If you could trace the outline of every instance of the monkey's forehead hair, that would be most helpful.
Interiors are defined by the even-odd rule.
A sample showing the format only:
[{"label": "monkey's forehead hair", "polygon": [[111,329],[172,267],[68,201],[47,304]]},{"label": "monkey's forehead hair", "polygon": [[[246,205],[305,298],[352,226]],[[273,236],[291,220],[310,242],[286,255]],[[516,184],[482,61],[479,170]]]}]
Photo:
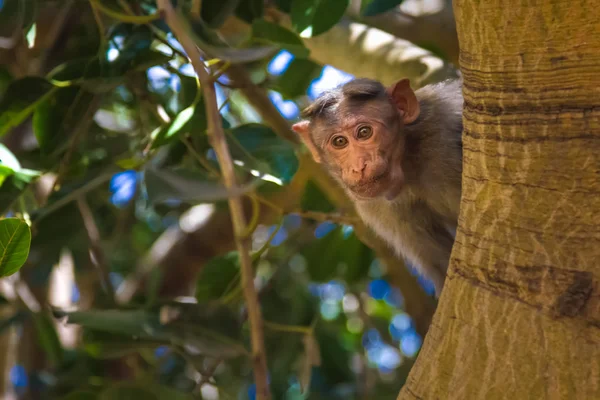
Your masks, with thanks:
[{"label": "monkey's forehead hair", "polygon": [[302,114],[302,118],[313,120],[320,117],[324,117],[331,111],[335,111],[340,104],[344,101],[351,103],[358,101],[366,101],[379,98],[388,97],[385,88],[379,81],[365,78],[357,78],[336,88],[327,91],[322,94],[310,105],[303,110]]}]

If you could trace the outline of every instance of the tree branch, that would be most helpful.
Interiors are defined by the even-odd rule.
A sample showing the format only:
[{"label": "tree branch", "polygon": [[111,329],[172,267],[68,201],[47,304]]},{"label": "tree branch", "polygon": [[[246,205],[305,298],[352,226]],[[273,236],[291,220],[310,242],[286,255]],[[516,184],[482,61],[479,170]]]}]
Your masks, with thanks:
[{"label": "tree branch", "polygon": [[[351,22],[348,18],[344,18],[336,25],[326,32],[315,37],[304,39],[305,46],[311,50],[310,58],[321,65],[330,65],[358,77],[365,77],[379,80],[386,86],[402,78],[407,78],[411,80],[411,85],[417,88],[429,83],[438,81],[457,76],[457,72],[452,65],[444,61],[429,51],[419,47],[410,42],[383,31],[358,22]],[[250,35],[250,26],[240,19],[231,16],[220,30],[231,42],[242,41]],[[289,16],[273,8],[269,8],[265,11],[269,19],[289,29],[291,28],[291,22]]]},{"label": "tree branch", "polygon": [[402,39],[407,40],[416,45],[425,48],[435,48],[443,54],[453,65],[458,65],[459,47],[456,28],[451,0],[444,0],[442,8],[434,12],[424,13],[420,15],[410,15],[394,10],[370,17],[360,16],[360,5],[361,1],[355,0],[347,10],[347,15],[356,22],[363,23],[369,26],[383,31]]},{"label": "tree branch", "polygon": [[[228,200],[232,215],[236,246],[239,254],[243,293],[246,301],[251,332],[252,354],[253,369],[257,391],[257,398],[267,400],[271,398],[268,382],[268,375],[264,342],[263,322],[257,294],[254,285],[253,272],[250,254],[251,244],[247,236],[243,237],[239,235],[246,229],[246,218],[240,197],[233,197]],[[217,107],[216,94],[214,84],[201,59],[201,54],[193,41],[187,34],[169,0],[158,0],[157,4],[163,13],[167,23],[188,55],[202,86],[206,107],[209,138],[214,148],[221,167],[225,185],[229,188],[235,188],[237,184],[232,160],[221,124],[220,114]]]}]

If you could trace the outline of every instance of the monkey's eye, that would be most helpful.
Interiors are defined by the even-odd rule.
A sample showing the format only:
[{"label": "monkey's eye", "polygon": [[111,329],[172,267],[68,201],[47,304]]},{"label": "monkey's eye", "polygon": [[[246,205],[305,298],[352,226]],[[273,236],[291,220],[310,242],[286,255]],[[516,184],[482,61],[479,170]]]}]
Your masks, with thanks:
[{"label": "monkey's eye", "polygon": [[357,137],[358,139],[362,139],[364,140],[370,138],[372,134],[372,128],[368,126],[363,126],[359,128],[357,132]]},{"label": "monkey's eye", "polygon": [[342,136],[336,136],[338,137],[334,137],[332,141],[332,145],[337,148],[342,148],[346,146],[348,142],[346,138]]}]

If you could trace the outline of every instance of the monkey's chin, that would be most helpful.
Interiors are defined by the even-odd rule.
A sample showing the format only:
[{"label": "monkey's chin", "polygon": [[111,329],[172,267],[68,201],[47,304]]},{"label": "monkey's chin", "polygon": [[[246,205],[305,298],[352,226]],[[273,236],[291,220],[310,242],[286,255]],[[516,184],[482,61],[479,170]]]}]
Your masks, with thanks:
[{"label": "monkey's chin", "polygon": [[391,188],[385,187],[388,185],[379,184],[375,184],[367,188],[362,188],[359,190],[355,189],[351,190],[352,195],[359,200],[370,200],[378,198],[384,198],[389,201],[394,200],[399,194],[401,190],[401,187],[395,186]]}]

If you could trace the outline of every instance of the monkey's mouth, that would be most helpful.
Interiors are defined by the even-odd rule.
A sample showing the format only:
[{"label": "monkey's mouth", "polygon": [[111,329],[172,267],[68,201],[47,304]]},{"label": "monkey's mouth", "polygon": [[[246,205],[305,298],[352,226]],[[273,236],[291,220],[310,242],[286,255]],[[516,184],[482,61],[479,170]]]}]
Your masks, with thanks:
[{"label": "monkey's mouth", "polygon": [[351,191],[360,196],[369,198],[377,196],[383,192],[387,185],[388,179],[391,173],[391,168],[388,168],[381,173],[377,175],[364,180],[350,187]]}]

